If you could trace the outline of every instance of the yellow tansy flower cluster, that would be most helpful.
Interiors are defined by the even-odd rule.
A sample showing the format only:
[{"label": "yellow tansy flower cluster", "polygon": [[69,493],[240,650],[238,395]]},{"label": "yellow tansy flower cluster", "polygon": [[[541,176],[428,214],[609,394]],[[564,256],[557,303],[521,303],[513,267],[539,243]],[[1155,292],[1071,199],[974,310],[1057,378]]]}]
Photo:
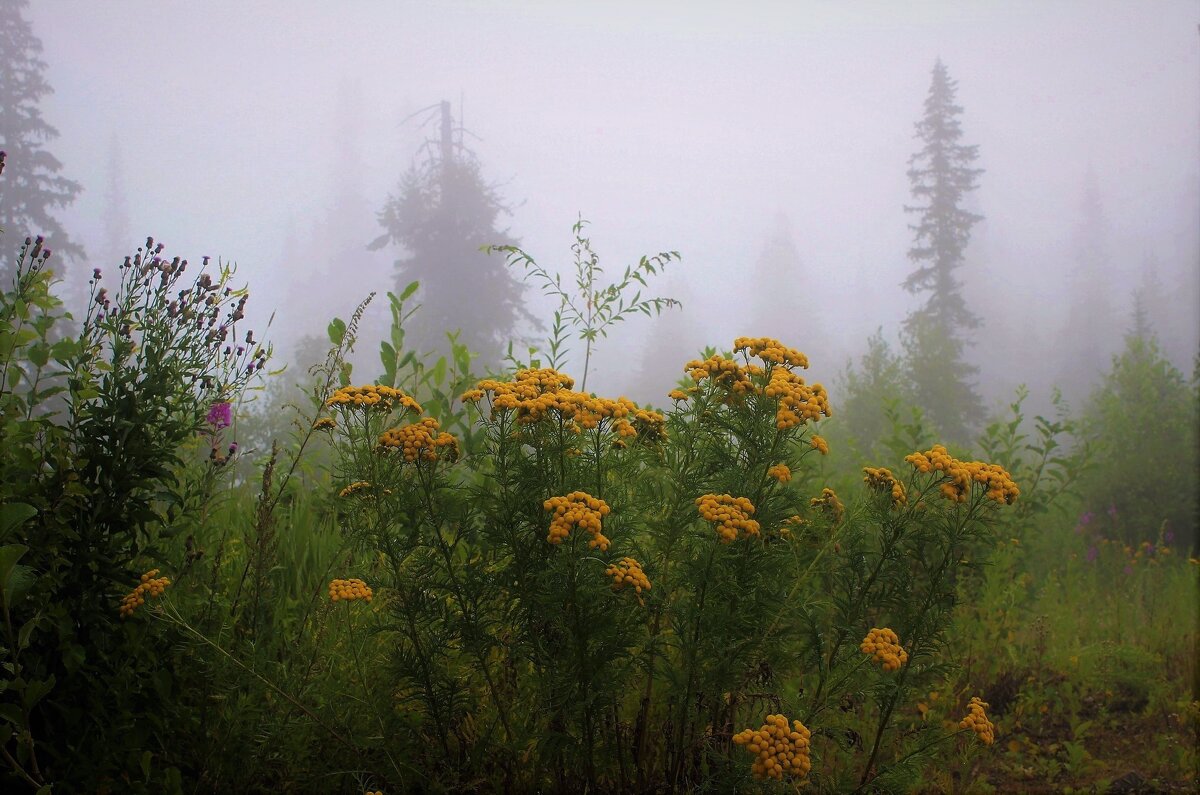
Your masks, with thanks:
[{"label": "yellow tansy flower cluster", "polygon": [[780,430],[785,430],[810,421],[817,421],[823,416],[832,416],[825,387],[818,383],[807,385],[802,377],[788,370],[778,368],[772,370],[769,382],[762,392],[766,397],[778,399],[779,403],[776,415],[776,427]]},{"label": "yellow tansy flower cluster", "polygon": [[323,417],[315,421],[312,427],[313,430],[334,429],[336,426],[336,421],[330,417]]},{"label": "yellow tansy flower cluster", "polygon": [[968,713],[959,723],[960,729],[971,729],[986,746],[994,743],[994,726],[987,716],[985,710],[990,705],[976,696],[971,698],[968,708]]},{"label": "yellow tansy flower cluster", "polygon": [[796,514],[787,518],[783,523],[779,531],[781,536],[789,536],[794,528],[800,528],[809,522],[800,515]]},{"label": "yellow tansy flower cluster", "polygon": [[810,506],[821,508],[829,513],[832,519],[835,524],[839,523],[842,519],[844,515],[844,506],[833,490],[827,487],[823,488],[821,496],[810,499]]},{"label": "yellow tansy flower cluster", "polygon": [[326,405],[332,407],[342,407],[376,409],[387,412],[397,405],[420,414],[422,409],[415,400],[400,390],[383,385],[366,385],[364,386],[349,386],[340,388],[327,400]]},{"label": "yellow tansy flower cluster", "polygon": [[811,769],[810,744],[811,733],[800,720],[792,721],[790,728],[787,718],[783,714],[767,715],[765,723],[757,730],[746,729],[731,737],[734,743],[743,747],[756,757],[750,768],[755,779],[771,778],[782,780],[785,775],[805,777]]},{"label": "yellow tansy flower cluster", "polygon": [[810,441],[811,446],[823,455],[828,455],[829,451],[829,446],[827,441],[822,437],[818,435],[813,435]]},{"label": "yellow tansy flower cluster", "polygon": [[863,470],[865,474],[864,481],[870,489],[890,494],[893,507],[899,507],[907,504],[907,496],[903,484],[895,478],[889,469],[883,468],[864,467]]},{"label": "yellow tansy flower cluster", "polygon": [[533,424],[549,416],[560,418],[573,433],[594,429],[606,421],[612,420],[612,429],[620,438],[656,440],[665,437],[665,418],[660,413],[640,408],[627,398],[608,399],[572,391],[573,379],[552,369],[519,370],[511,383],[488,379],[480,381],[474,389],[464,393],[461,399],[465,402],[475,402],[491,394],[492,416],[500,412],[515,410],[518,423]]},{"label": "yellow tansy flower cluster", "polygon": [[714,355],[705,360],[692,360],[684,368],[698,384],[708,379],[729,393],[730,399],[751,394],[759,394],[778,401],[776,413],[776,425],[779,430],[784,430],[831,415],[827,393],[821,384],[807,385],[804,379],[790,370],[791,366],[808,366],[805,356],[768,338],[740,338],[734,343],[738,350],[747,350],[769,362],[775,362],[782,366],[772,368],[764,387],[755,382],[756,377],[761,382],[766,370],[755,365],[741,366],[734,360]]},{"label": "yellow tansy flower cluster", "polygon": [[369,602],[373,599],[373,591],[363,580],[355,578],[349,579],[333,579],[329,586],[329,595],[332,602],[362,600]]},{"label": "yellow tansy flower cluster", "polygon": [[571,530],[578,526],[588,531],[593,536],[588,544],[589,548],[598,548],[602,551],[607,551],[610,541],[601,532],[602,518],[610,514],[611,509],[604,500],[593,497],[585,492],[576,491],[567,495],[549,498],[543,504],[544,510],[554,512],[547,538],[548,543],[557,545],[570,535]]},{"label": "yellow tansy flower cluster", "polygon": [[897,670],[908,661],[908,654],[899,643],[898,637],[894,631],[889,628],[872,628],[862,642],[860,648],[865,654],[872,655],[875,661],[881,663],[883,670],[889,672]]},{"label": "yellow tansy flower cluster", "polygon": [[119,610],[119,614],[122,619],[133,615],[137,608],[145,603],[146,598],[161,596],[165,589],[171,583],[167,577],[158,577],[159,569],[155,568],[141,575],[139,583],[130,593],[123,597]]},{"label": "yellow tansy flower cluster", "polygon": [[808,368],[809,364],[807,357],[802,353],[784,345],[775,339],[764,337],[755,338],[747,337],[739,337],[734,342],[734,351],[739,352],[746,352],[750,355],[756,356],[766,362],[792,367]]},{"label": "yellow tansy flower cluster", "polygon": [[755,513],[755,508],[747,497],[734,497],[728,494],[706,494],[694,500],[703,519],[717,525],[715,529],[723,543],[729,543],[737,539],[740,531],[749,536],[757,536],[761,533],[758,521],[748,518]]},{"label": "yellow tansy flower cluster", "polygon": [[479,381],[474,389],[468,391],[460,397],[463,402],[471,403],[479,401],[490,393],[494,415],[496,411],[516,409],[521,402],[533,399],[543,394],[573,389],[574,381],[571,377],[549,368],[518,370],[511,382],[504,382],[493,379],[486,379]]},{"label": "yellow tansy flower cluster", "polygon": [[766,474],[781,483],[785,483],[791,480],[792,475],[790,468],[785,464],[782,463],[769,467]]},{"label": "yellow tansy flower cluster", "polygon": [[751,376],[762,372],[761,368],[751,367],[744,368],[737,361],[715,354],[706,359],[689,361],[684,368],[698,384],[706,380],[711,380],[714,384],[723,388],[733,395],[745,395],[751,393],[756,393],[758,389],[751,380]]},{"label": "yellow tansy flower cluster", "polygon": [[1019,489],[1007,471],[1001,466],[977,461],[965,462],[951,457],[943,445],[934,445],[929,451],[912,453],[904,459],[921,472],[928,473],[937,470],[949,480],[940,486],[941,493],[951,501],[967,502],[972,482],[984,484],[987,498],[1010,505],[1019,497]]},{"label": "yellow tansy flower cluster", "polygon": [[608,565],[604,573],[613,579],[612,591],[620,591],[627,585],[633,585],[635,592],[639,595],[651,589],[651,584],[638,561],[630,557],[623,557],[619,562]]},{"label": "yellow tansy flower cluster", "polygon": [[634,406],[631,412],[633,418],[618,421],[614,426],[619,433],[624,436],[630,435],[624,431],[624,426],[630,426],[634,432],[632,436],[649,441],[660,441],[666,439],[665,418],[661,413]]},{"label": "yellow tansy flower cluster", "polygon": [[405,461],[411,463],[419,461],[434,462],[439,460],[456,461],[460,453],[458,440],[449,433],[440,432],[440,425],[436,419],[427,417],[418,422],[388,430],[380,436],[378,443],[379,449],[384,451],[392,449],[401,450]]},{"label": "yellow tansy flower cluster", "polygon": [[339,493],[339,497],[348,497],[364,489],[369,488],[371,484],[367,481],[356,481],[343,488]]}]

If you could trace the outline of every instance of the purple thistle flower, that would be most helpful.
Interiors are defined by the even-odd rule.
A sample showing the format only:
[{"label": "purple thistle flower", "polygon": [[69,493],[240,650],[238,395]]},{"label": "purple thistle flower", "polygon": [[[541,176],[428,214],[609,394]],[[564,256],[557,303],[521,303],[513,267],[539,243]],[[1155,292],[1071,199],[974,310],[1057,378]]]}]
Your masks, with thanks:
[{"label": "purple thistle flower", "polygon": [[1174,535],[1173,531],[1167,531],[1164,536],[1164,541],[1168,544],[1172,543],[1174,539]]},{"label": "purple thistle flower", "polygon": [[1088,548],[1085,558],[1088,563],[1094,563],[1098,559],[1099,551],[1097,546],[1093,545]]},{"label": "purple thistle flower", "polygon": [[218,429],[230,426],[232,423],[232,410],[231,403],[225,401],[214,403],[207,415],[206,419],[208,423]]},{"label": "purple thistle flower", "polygon": [[1117,513],[1117,509],[1115,504],[1111,504],[1107,512],[1110,517],[1115,520]]}]

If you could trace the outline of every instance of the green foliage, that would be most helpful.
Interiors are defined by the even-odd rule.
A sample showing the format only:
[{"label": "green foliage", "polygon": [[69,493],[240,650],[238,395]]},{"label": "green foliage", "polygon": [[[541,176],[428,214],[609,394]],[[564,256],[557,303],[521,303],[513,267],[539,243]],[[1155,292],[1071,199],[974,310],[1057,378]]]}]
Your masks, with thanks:
[{"label": "green foliage", "polygon": [[985,417],[982,401],[971,382],[978,369],[965,361],[966,339],[954,328],[945,326],[938,318],[919,309],[908,316],[901,337],[904,367],[910,384],[913,402],[929,414],[930,420],[946,438],[959,444],[967,444]]},{"label": "green foliage", "polygon": [[419,400],[429,415],[437,419],[445,430],[456,435],[467,450],[475,451],[482,437],[482,431],[475,426],[458,397],[478,380],[473,368],[478,354],[461,341],[459,332],[446,333],[445,354],[438,355],[412,349],[406,342],[406,325],[421,306],[406,309],[405,304],[419,289],[418,282],[411,282],[399,296],[388,292],[392,321],[388,339],[380,343],[380,356],[383,372],[376,383],[406,390]]},{"label": "green foliage", "polygon": [[[1200,421],[1200,380],[1190,383],[1164,356],[1155,337],[1127,336],[1122,354],[1113,357],[1111,369],[1089,400],[1084,420],[1089,435],[1095,440],[1098,464],[1085,481],[1084,501],[1089,510],[1116,519],[1122,541],[1135,544],[1170,533],[1178,550],[1195,548],[1200,494],[1200,440],[1196,437]],[[1132,430],[1128,422],[1140,412],[1152,412],[1153,419]]]},{"label": "green foliage", "polygon": [[[582,234],[587,222],[581,218],[572,226],[575,279],[575,289],[563,288],[561,274],[552,274],[536,263],[530,255],[513,245],[487,246],[486,252],[499,251],[507,255],[506,264],[511,267],[520,266],[539,282],[544,294],[557,298],[561,306],[555,311],[546,351],[549,368],[563,367],[569,354],[569,337],[574,336],[585,344],[581,389],[586,389],[592,350],[599,338],[607,337],[610,327],[635,314],[656,315],[667,309],[683,306],[676,299],[662,297],[642,298],[642,289],[648,288],[648,278],[654,276],[668,264],[681,258],[677,251],[661,252],[655,255],[641,257],[636,266],[627,266],[619,280],[603,285],[598,283],[604,273],[598,256],[592,249],[590,239]],[[530,349],[531,357],[537,353],[537,349]],[[508,356],[512,360],[511,345]]]},{"label": "green foliage", "polygon": [[[887,453],[898,453],[886,441],[899,426],[892,417],[917,409],[910,396],[912,386],[901,357],[894,353],[880,328],[867,341],[868,348],[857,364],[849,363],[838,382],[838,391],[842,395],[836,415],[830,423],[830,438],[842,446],[848,447],[853,461],[877,460]],[[907,452],[932,442],[929,438],[910,439],[902,449]]]},{"label": "green foliage", "polygon": [[[94,273],[92,298],[78,338],[52,341],[56,323],[66,317],[50,289],[49,254],[40,237],[20,250],[13,288],[0,294],[0,501],[5,519],[3,552],[5,633],[0,713],[5,739],[1,747],[11,775],[35,786],[50,781],[92,783],[149,766],[139,753],[162,723],[146,714],[153,700],[170,692],[170,678],[154,658],[138,654],[140,632],[120,626],[115,596],[137,581],[136,561],[161,561],[163,543],[200,504],[228,456],[219,447],[224,418],[210,422],[213,406],[235,400],[269,357],[269,350],[237,334],[247,295],[227,285],[233,271],[223,268],[216,279],[202,271],[191,284],[182,281],[186,261],[161,259],[162,248],[150,241],[122,266],[120,282],[110,297]],[[188,447],[207,446],[208,461],[194,476],[189,475]],[[127,739],[130,756],[112,753],[110,731]]]}]

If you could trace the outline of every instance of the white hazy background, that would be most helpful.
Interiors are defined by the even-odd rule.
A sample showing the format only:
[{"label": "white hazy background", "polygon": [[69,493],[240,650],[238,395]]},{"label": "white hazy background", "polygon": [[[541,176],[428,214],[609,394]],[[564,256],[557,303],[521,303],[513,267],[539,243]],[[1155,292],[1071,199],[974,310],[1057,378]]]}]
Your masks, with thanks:
[{"label": "white hazy background", "polygon": [[[1046,389],[1055,379],[1054,347],[1066,323],[1085,185],[1092,178],[1103,207],[1105,262],[1087,275],[1107,291],[1115,327],[1131,326],[1132,295],[1150,261],[1175,310],[1155,326],[1189,375],[1200,332],[1200,10],[1198,2],[744,2],[502,2],[34,0],[28,10],[54,92],[41,107],[61,136],[46,146],[86,190],[61,220],[89,251],[89,265],[116,266],[103,223],[114,176],[127,203],[131,249],[149,233],[194,262],[205,254],[237,262],[259,321],[278,311],[271,336],[283,352],[302,334],[318,332],[372,290],[394,289],[394,250],[365,251],[380,229],[374,217],[432,129],[406,117],[445,98],[470,133],[465,140],[513,210],[505,224],[539,262],[569,275],[570,226],[582,212],[603,262],[615,273],[642,254],[677,248],[685,258],[658,290],[685,299],[683,315],[669,322],[630,321],[603,343],[589,386],[606,395],[641,389],[637,373],[662,369],[651,398],[681,375],[682,361],[656,361],[658,348],[729,346],[735,335],[758,333],[748,306],[779,286],[753,282],[754,264],[782,214],[802,262],[793,345],[809,353],[817,378],[831,381],[879,326],[890,339],[918,300],[898,287],[910,269],[907,164],[935,59],[941,56],[957,86],[965,144],[978,144],[983,175],[969,206],[987,218],[975,230],[962,275],[970,307],[986,320],[970,353],[991,401],[1022,381]],[[547,317],[551,305],[531,289],[534,311]],[[340,252],[314,264],[314,250]]]}]

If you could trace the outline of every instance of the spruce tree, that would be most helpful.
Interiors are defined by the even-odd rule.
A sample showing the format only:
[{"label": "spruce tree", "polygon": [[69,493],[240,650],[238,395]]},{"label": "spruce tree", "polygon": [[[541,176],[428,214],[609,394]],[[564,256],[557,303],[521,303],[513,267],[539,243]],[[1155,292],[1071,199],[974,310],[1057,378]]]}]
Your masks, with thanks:
[{"label": "spruce tree", "polygon": [[[80,190],[79,184],[60,175],[61,163],[43,148],[43,144],[57,137],[58,131],[42,118],[39,101],[52,91],[43,74],[46,64],[39,58],[43,46],[22,14],[28,0],[6,0],[0,4],[0,148],[9,154],[5,191],[0,196],[0,226],[13,238],[42,234],[58,258],[79,259],[84,250],[66,234],[53,211],[74,201]],[[13,244],[0,245],[0,279],[7,284],[15,268]]]},{"label": "spruce tree", "polygon": [[502,258],[485,254],[480,248],[490,245],[517,245],[517,241],[497,227],[497,220],[507,209],[496,191],[484,180],[479,163],[455,131],[448,101],[440,104],[440,138],[424,147],[425,156],[404,175],[397,193],[390,196],[378,218],[386,232],[370,244],[372,249],[392,244],[402,247],[406,255],[397,260],[397,294],[412,280],[421,282],[417,300],[421,307],[405,337],[417,352],[447,352],[446,332],[460,331],[459,341],[478,355],[478,369],[497,366],[523,319],[535,324],[537,319],[524,308],[523,295],[526,286],[507,269]]},{"label": "spruce tree", "polygon": [[910,158],[908,175],[915,204],[904,209],[919,218],[911,227],[915,240],[907,255],[916,267],[902,284],[907,291],[925,296],[925,303],[906,318],[902,340],[915,398],[943,434],[952,440],[965,441],[983,416],[983,405],[971,381],[978,370],[964,360],[969,334],[981,321],[967,308],[955,271],[963,265],[972,226],[982,218],[964,207],[966,194],[975,189],[982,170],[972,167],[978,156],[977,146],[961,144],[960,106],[955,104],[957,85],[939,58],[935,65],[922,119],[915,125],[922,148]]}]

